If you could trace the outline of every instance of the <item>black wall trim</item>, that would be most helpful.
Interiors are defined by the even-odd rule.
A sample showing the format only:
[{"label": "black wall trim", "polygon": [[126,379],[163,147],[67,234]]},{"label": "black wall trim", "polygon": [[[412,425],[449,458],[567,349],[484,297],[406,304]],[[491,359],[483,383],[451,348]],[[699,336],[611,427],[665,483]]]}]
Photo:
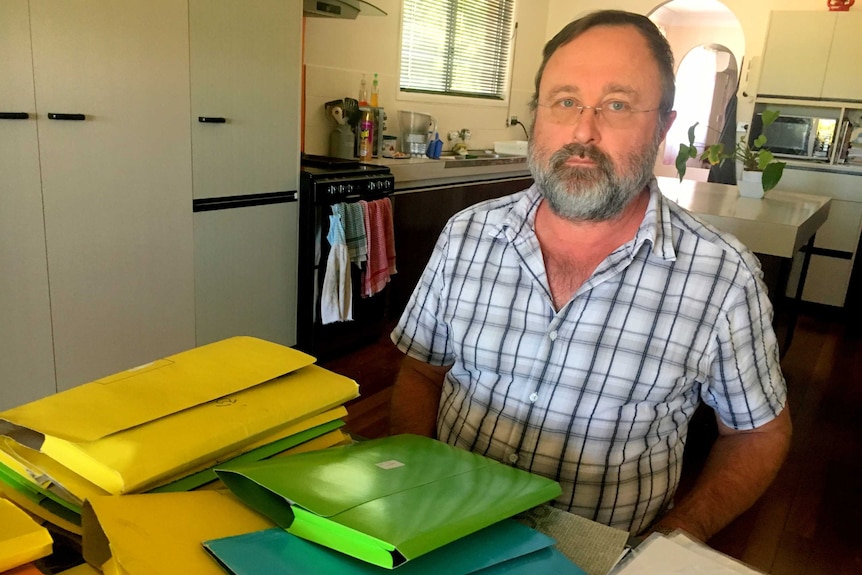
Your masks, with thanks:
[{"label": "black wall trim", "polygon": [[[849,260],[853,258],[853,253],[844,251],[815,247],[811,249],[811,254],[815,255]],[[804,252],[808,251],[807,246],[803,246],[800,251]]]},{"label": "black wall trim", "polygon": [[253,194],[238,196],[230,196],[215,198],[206,198],[193,200],[193,213],[218,210],[293,202],[297,201],[297,191],[287,191],[285,192],[278,192]]},{"label": "black wall trim", "polygon": [[862,100],[854,99],[823,98],[817,97],[792,96],[776,94],[768,94],[758,93],[756,98],[767,98],[791,100],[827,103],[834,103],[838,107],[842,103],[860,103]]},{"label": "black wall trim", "polygon": [[862,172],[857,170],[855,171],[844,169],[842,169],[836,165],[824,164],[810,167],[796,164],[790,164],[788,163],[784,169],[791,170],[806,171],[831,173],[854,176],[862,176]]}]

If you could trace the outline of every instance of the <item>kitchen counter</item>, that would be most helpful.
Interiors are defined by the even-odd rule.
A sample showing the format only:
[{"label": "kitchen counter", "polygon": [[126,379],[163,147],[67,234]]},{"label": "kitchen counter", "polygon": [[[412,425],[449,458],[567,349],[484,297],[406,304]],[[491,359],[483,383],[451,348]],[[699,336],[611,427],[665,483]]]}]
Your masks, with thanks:
[{"label": "kitchen counter", "polygon": [[732,233],[753,252],[785,258],[792,258],[814,235],[827,219],[830,206],[830,198],[816,195],[782,191],[778,189],[769,190],[763,199],[741,197],[736,186],[688,180],[680,182],[677,178],[657,177],[658,183],[663,195],[722,230]]},{"label": "kitchen counter", "polygon": [[403,159],[383,158],[374,159],[370,163],[389,167],[395,179],[396,192],[417,188],[490,180],[513,177],[521,177],[530,175],[525,156],[507,156],[464,160],[456,159],[451,156],[444,156],[439,159],[421,158],[407,158]]}]

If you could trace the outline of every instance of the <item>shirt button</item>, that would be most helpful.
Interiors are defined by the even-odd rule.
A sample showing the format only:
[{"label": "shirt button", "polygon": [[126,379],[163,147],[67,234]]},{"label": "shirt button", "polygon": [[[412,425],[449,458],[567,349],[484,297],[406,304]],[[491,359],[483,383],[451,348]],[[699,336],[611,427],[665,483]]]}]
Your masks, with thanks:
[{"label": "shirt button", "polygon": [[508,456],[508,458],[509,462],[513,464],[517,462],[519,458],[518,454],[514,453],[513,453]]},{"label": "shirt button", "polygon": [[536,402],[538,398],[538,394],[535,392],[529,396],[530,401],[532,402]]},{"label": "shirt button", "polygon": [[549,337],[551,341],[554,341],[557,337],[557,331],[553,331],[549,333]]}]

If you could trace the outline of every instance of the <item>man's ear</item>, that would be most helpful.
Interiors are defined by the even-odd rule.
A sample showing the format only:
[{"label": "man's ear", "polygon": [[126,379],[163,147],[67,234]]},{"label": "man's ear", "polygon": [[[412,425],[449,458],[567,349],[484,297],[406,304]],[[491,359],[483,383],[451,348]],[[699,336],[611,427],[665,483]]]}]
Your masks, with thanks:
[{"label": "man's ear", "polygon": [[667,134],[674,122],[677,116],[677,111],[671,111],[668,115],[666,120],[662,129],[661,137],[660,141],[664,141]]}]

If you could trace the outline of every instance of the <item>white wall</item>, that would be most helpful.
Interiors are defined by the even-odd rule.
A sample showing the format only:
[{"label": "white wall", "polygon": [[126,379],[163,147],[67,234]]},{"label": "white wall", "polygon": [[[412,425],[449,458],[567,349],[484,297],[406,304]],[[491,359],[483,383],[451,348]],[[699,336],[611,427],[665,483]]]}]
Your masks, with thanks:
[{"label": "white wall", "polygon": [[306,17],[305,22],[305,123],[304,152],[314,154],[326,154],[328,150],[328,136],[335,124],[324,113],[323,105],[326,101],[357,96],[362,73],[365,73],[369,88],[374,72],[378,73],[380,84],[380,105],[385,108],[388,117],[386,133],[400,136],[398,109],[429,113],[437,118],[439,131],[447,149],[453,144],[445,141],[447,131],[468,128],[472,133],[470,147],[483,148],[493,146],[494,141],[526,138],[520,126],[506,127],[507,115],[517,115],[520,121],[529,126],[528,102],[532,96],[534,75],[541,61],[541,51],[546,39],[548,0],[520,0],[517,4],[516,20],[518,25],[515,47],[511,102],[491,102],[462,99],[458,101],[416,95],[412,100],[403,99],[398,90],[401,0],[374,0],[374,4],[389,14],[384,17],[359,16],[356,20],[342,20]]},{"label": "white wall", "polygon": [[[754,99],[756,92],[760,60],[764,45],[771,11],[776,10],[800,10],[827,11],[824,0],[721,0],[724,5],[735,14],[742,27],[743,36],[744,58],[743,73],[739,96],[737,117],[739,121],[748,121],[753,111]],[[548,15],[547,36],[551,37],[563,24],[594,10],[607,9],[618,9],[647,14],[659,6],[668,2],[661,0],[615,0],[611,2],[599,0],[581,0],[574,2],[567,0],[549,0]],[[677,65],[687,51],[694,47],[693,39],[680,36],[671,40]],[[725,45],[734,52],[738,62],[743,61],[738,52],[739,41],[727,36],[727,41],[737,46]],[[710,40],[710,42],[723,43],[719,41]]]},{"label": "white wall", "polygon": [[[646,14],[665,2],[658,0],[525,0],[518,0],[516,18],[518,26],[511,101],[502,104],[470,101],[444,102],[425,96],[418,101],[404,99],[398,91],[401,0],[375,0],[375,4],[388,13],[385,17],[360,16],[355,20],[305,18],[305,126],[304,149],[307,153],[324,154],[328,152],[328,135],[334,124],[324,114],[323,105],[325,101],[357,95],[361,74],[366,73],[369,84],[374,73],[379,73],[381,90],[380,103],[388,114],[387,133],[399,135],[398,110],[409,110],[430,113],[438,119],[438,130],[444,140],[446,131],[469,128],[473,135],[471,147],[483,148],[498,140],[522,139],[525,135],[519,126],[506,127],[507,115],[516,115],[525,124],[529,125],[530,117],[527,105],[532,94],[535,71],[540,63],[543,44],[568,22],[590,11],[609,8],[626,10]],[[745,60],[741,90],[737,120],[748,121],[752,112],[760,61],[771,10],[826,10],[824,0],[721,0],[740,20],[743,38],[722,29],[712,31],[718,38],[709,41],[724,44],[733,51],[739,62]],[[694,31],[677,29],[670,35],[677,62],[698,42]]]}]

